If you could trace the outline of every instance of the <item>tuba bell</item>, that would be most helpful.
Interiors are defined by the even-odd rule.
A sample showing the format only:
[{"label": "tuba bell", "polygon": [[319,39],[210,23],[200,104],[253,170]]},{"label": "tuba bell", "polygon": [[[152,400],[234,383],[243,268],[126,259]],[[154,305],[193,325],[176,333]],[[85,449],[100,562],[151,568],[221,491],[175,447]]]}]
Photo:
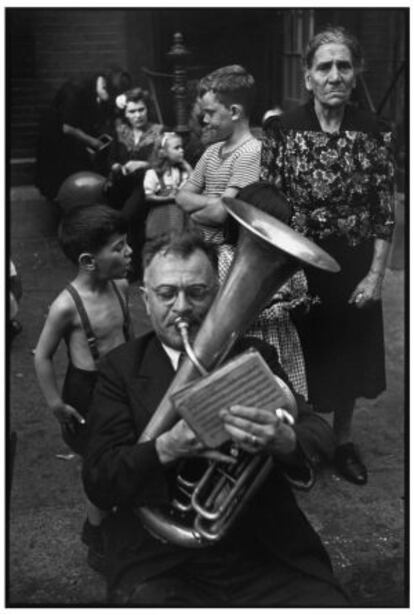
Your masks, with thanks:
[{"label": "tuba bell", "polygon": [[[208,372],[215,369],[224,359],[239,336],[247,329],[277,290],[302,266],[312,266],[326,271],[337,272],[339,267],[335,260],[315,244],[272,216],[238,199],[223,198],[228,213],[240,224],[240,233],[235,255],[226,279],[220,288],[197,334],[190,352],[181,365],[160,404],[139,439],[140,443],[154,439],[172,427],[179,418],[171,400],[171,396],[200,376],[200,365]],[[189,548],[205,547],[221,539],[270,472],[273,463],[270,456],[252,455],[239,451],[236,464],[229,464],[208,460],[204,469],[193,478],[185,478],[184,473],[177,477],[178,490],[184,495],[184,501],[176,500],[166,507],[138,507],[136,512],[144,526],[150,533],[161,540]],[[281,380],[280,385],[286,388],[287,409],[295,416],[294,396]],[[200,459],[191,459],[191,465],[198,466]],[[205,494],[207,483],[211,485],[210,491]],[[287,420],[291,423],[294,419],[287,415]],[[187,349],[189,340],[183,340]],[[199,502],[203,492],[203,503]]]}]

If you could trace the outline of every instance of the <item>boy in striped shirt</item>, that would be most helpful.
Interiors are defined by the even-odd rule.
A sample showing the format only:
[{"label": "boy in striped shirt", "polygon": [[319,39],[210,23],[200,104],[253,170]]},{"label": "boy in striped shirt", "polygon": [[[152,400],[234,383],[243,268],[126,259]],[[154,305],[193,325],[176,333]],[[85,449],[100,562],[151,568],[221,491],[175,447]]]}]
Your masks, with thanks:
[{"label": "boy in striped shirt", "polygon": [[240,65],[231,65],[220,68],[203,78],[199,83],[198,90],[199,101],[205,126],[203,132],[207,134],[209,142],[213,142],[202,155],[193,172],[176,197],[176,201],[189,216],[193,224],[199,229],[206,240],[219,246],[220,280],[223,278],[231,262],[233,251],[225,242],[224,229],[228,215],[222,201],[222,197],[236,197],[241,189],[259,179],[261,144],[251,133],[249,118],[255,95],[255,79]]},{"label": "boy in striped shirt", "polygon": [[[231,221],[223,204],[222,197],[237,197],[241,189],[258,181],[260,172],[261,142],[251,134],[249,118],[255,95],[255,83],[253,77],[240,65],[232,65],[218,69],[201,80],[198,87],[199,104],[205,126],[203,132],[213,144],[206,149],[189,178],[177,195],[176,201],[190,217],[192,223],[199,229],[206,240],[217,245],[219,257],[219,278],[222,283],[231,267],[235,249],[234,242],[230,242]],[[290,307],[307,300],[306,283],[303,272],[298,272],[295,279],[286,283],[276,294],[271,302],[260,314],[247,333],[265,340],[277,349],[281,363],[297,392],[307,398],[307,386],[303,354],[298,334],[289,313]]]}]

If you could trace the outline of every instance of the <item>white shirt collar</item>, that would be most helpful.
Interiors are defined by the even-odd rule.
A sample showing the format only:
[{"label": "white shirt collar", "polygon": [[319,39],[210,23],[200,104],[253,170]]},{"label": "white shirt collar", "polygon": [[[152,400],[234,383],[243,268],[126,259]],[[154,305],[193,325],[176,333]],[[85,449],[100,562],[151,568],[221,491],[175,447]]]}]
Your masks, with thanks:
[{"label": "white shirt collar", "polygon": [[172,364],[174,370],[177,371],[178,367],[178,364],[181,353],[181,351],[172,348],[168,346],[161,342],[162,345],[165,351],[169,357]]}]

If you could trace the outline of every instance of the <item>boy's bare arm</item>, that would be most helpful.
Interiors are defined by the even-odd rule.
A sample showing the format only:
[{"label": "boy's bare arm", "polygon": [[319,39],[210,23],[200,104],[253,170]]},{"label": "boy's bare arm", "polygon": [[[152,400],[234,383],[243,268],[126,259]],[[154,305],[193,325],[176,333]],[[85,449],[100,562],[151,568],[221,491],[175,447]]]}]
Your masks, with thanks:
[{"label": "boy's bare arm", "polygon": [[191,219],[199,223],[214,226],[221,226],[227,217],[227,212],[221,199],[222,196],[235,197],[239,191],[234,188],[227,188],[220,197],[212,196],[207,196],[197,193],[197,189],[191,184],[187,182],[179,192],[176,199],[177,204],[187,213],[191,215]]},{"label": "boy's bare arm", "polygon": [[203,195],[199,193],[198,189],[194,185],[187,181],[179,191],[176,197],[176,202],[186,213],[191,214],[195,212],[205,208],[208,204],[209,197]]},{"label": "boy's bare arm", "polygon": [[209,203],[206,207],[195,212],[191,215],[191,219],[197,223],[204,224],[211,226],[222,226],[228,215],[223,203],[222,198],[225,197],[235,198],[239,192],[237,188],[227,187],[220,197],[210,197]]},{"label": "boy's bare arm", "polygon": [[64,418],[74,417],[81,422],[83,422],[82,416],[71,406],[64,404],[57,384],[53,361],[54,355],[61,341],[73,325],[74,312],[74,308],[60,295],[51,306],[44,326],[38,341],[35,351],[34,361],[35,369],[39,385],[46,400],[48,406],[56,415],[60,422],[64,422]]}]

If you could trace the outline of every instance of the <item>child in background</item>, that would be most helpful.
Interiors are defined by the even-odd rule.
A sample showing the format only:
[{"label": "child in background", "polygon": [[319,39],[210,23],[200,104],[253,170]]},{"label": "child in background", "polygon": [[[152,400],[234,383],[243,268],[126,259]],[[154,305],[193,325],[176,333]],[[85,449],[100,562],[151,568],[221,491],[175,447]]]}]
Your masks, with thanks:
[{"label": "child in background", "polygon": [[[128,307],[128,284],[126,280],[132,252],[126,241],[127,224],[121,213],[105,205],[75,208],[63,219],[59,231],[59,239],[63,252],[79,268],[76,277],[58,296],[52,304],[35,350],[35,368],[39,384],[48,406],[54,413],[61,426],[63,439],[73,451],[84,456],[86,444],[86,417],[95,385],[98,360],[112,349],[130,338],[132,333]],[[87,518],[82,529],[82,541],[88,545],[88,563],[93,568],[102,572],[104,556],[100,526],[107,513],[98,509],[87,499]],[[58,388],[53,362],[54,355],[62,339],[66,343],[69,361],[62,392]]]},{"label": "child in background", "polygon": [[182,139],[179,135],[173,132],[167,132],[163,134],[153,167],[146,172],[144,180],[144,188],[147,202],[150,208],[146,223],[146,238],[151,239],[158,235],[175,231],[181,232],[185,226],[185,214],[175,203],[175,197],[179,189],[187,180],[193,168],[184,160],[184,151]]}]

